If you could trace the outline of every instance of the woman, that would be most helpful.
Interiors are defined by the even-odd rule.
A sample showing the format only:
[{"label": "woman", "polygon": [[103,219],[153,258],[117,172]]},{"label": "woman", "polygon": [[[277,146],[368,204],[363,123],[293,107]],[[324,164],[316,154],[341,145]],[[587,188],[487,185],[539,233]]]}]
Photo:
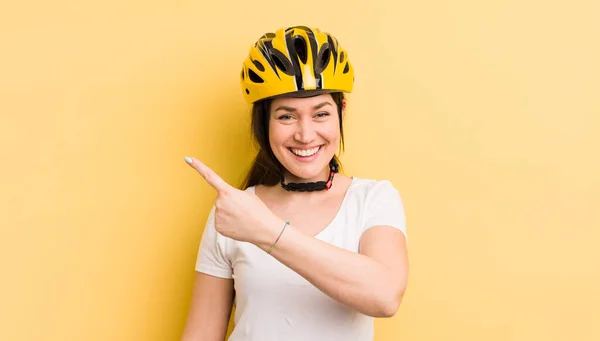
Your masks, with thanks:
[{"label": "woman", "polygon": [[399,307],[407,282],[407,260],[404,211],[399,194],[389,181],[344,176],[338,172],[339,161],[334,154],[343,141],[342,120],[346,104],[343,93],[352,91],[354,75],[346,53],[331,35],[305,27],[290,27],[262,36],[251,49],[241,74],[242,91],[248,103],[253,104],[252,129],[260,149],[242,190],[232,187],[199,160],[187,157],[186,161],[202,175],[218,194],[215,204],[209,215],[198,254],[194,292],[183,340],[221,341],[225,339],[231,308],[235,305],[234,327],[229,341],[329,340],[364,341],[373,340],[373,317],[392,317]]}]

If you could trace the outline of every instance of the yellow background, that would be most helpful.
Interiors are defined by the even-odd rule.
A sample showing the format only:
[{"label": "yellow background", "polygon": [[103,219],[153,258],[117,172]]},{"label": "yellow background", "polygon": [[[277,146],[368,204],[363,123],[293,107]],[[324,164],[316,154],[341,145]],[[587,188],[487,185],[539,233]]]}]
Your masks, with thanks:
[{"label": "yellow background", "polygon": [[313,25],[335,34],[347,50],[356,70],[355,92],[350,96],[346,126],[346,152],[341,156],[347,174],[392,180],[405,200],[411,265],[408,292],[396,318],[376,321],[376,341],[409,340],[600,340],[600,213],[600,137],[600,30],[598,1],[249,1],[54,1],[3,2],[0,6],[0,340],[178,340],[189,306],[196,252],[214,191],[182,161],[185,154],[201,158],[229,182],[239,184],[253,154],[248,138],[248,114],[237,79],[249,46],[262,34],[285,25]]}]

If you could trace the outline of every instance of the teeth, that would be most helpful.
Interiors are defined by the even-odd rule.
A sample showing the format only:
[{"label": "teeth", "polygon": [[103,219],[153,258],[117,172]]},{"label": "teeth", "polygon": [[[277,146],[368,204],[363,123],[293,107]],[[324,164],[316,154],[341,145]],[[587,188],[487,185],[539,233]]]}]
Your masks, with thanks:
[{"label": "teeth", "polygon": [[308,156],[314,155],[320,148],[321,147],[317,147],[307,150],[290,148],[293,153],[299,156],[307,157]]}]

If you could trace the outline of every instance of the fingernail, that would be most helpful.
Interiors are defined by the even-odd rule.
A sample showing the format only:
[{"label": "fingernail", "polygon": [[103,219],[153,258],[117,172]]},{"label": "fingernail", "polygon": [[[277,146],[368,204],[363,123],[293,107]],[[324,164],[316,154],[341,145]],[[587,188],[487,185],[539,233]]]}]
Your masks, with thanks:
[{"label": "fingernail", "polygon": [[191,164],[193,162],[191,158],[187,156],[184,158],[185,162],[188,162],[186,163]]}]

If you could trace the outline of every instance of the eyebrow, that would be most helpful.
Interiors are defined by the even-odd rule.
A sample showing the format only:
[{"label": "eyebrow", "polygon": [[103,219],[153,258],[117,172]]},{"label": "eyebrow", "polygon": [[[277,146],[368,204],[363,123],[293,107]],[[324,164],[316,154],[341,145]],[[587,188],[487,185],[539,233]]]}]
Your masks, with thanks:
[{"label": "eyebrow", "polygon": [[[275,112],[280,110],[284,110],[290,112],[296,112],[297,110],[296,108],[284,106],[279,106],[276,110],[275,108]],[[331,103],[326,101],[314,106],[313,109],[316,110],[317,110],[327,105],[332,105]]]}]

